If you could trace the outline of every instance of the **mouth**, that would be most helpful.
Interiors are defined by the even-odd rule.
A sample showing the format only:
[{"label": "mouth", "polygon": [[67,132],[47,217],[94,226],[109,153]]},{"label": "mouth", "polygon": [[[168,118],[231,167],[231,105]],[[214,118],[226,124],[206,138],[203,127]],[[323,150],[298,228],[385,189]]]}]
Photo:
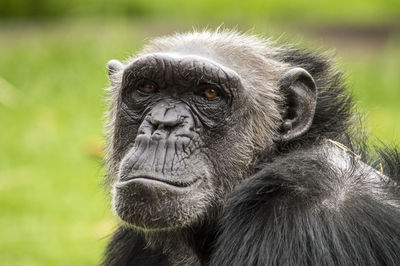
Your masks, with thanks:
[{"label": "mouth", "polygon": [[121,177],[119,181],[115,185],[117,188],[126,186],[130,184],[137,183],[149,184],[148,183],[154,184],[158,184],[167,186],[171,186],[177,188],[185,188],[190,186],[197,182],[201,179],[201,177],[197,177],[189,180],[172,180],[172,178],[168,178],[163,176],[164,175],[152,174],[138,174],[140,173],[127,177]]}]

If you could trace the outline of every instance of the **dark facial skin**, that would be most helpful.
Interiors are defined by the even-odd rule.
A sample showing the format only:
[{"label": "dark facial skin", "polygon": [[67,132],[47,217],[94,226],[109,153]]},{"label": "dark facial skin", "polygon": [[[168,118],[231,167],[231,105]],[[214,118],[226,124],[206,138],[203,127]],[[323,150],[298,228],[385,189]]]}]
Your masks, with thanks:
[{"label": "dark facial skin", "polygon": [[[201,222],[203,218],[212,219],[209,213],[217,213],[223,204],[224,198],[241,180],[249,175],[258,155],[251,145],[252,139],[249,118],[259,112],[250,101],[243,87],[241,78],[231,69],[205,57],[191,54],[154,53],[139,57],[127,66],[113,62],[109,65],[110,74],[115,67],[123,70],[122,82],[117,103],[113,148],[119,165],[119,175],[113,186],[113,205],[118,216],[125,222],[133,226],[148,230],[160,230],[180,228]],[[278,141],[288,141],[305,133],[310,126],[314,115],[316,96],[315,84],[308,72],[300,68],[293,68],[285,73],[277,83],[285,98],[284,109],[282,118],[281,130]],[[273,147],[264,147],[273,157]],[[266,107],[272,103],[265,102]],[[273,137],[265,135],[265,139]]]},{"label": "dark facial skin", "polygon": [[229,149],[224,143],[229,132],[223,129],[233,128],[232,114],[234,110],[235,99],[241,86],[239,77],[233,71],[205,58],[194,56],[176,56],[168,54],[153,54],[140,57],[125,68],[122,80],[120,106],[117,114],[115,147],[123,157],[121,161],[118,181],[114,186],[114,206],[117,214],[124,221],[137,227],[153,230],[181,227],[202,216],[213,204],[217,204],[224,189],[224,181],[217,178],[216,164],[223,162],[215,153],[222,149]]}]

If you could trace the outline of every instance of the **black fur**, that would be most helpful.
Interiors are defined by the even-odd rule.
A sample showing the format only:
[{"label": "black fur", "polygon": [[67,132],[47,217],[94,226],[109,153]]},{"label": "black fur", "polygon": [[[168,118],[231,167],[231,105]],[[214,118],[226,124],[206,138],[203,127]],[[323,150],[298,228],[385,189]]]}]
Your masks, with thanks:
[{"label": "black fur", "polygon": [[154,249],[147,246],[143,233],[131,229],[123,226],[121,226],[114,234],[110,242],[106,251],[107,255],[102,264],[103,265],[168,265],[168,258],[158,249]]},{"label": "black fur", "polygon": [[[210,265],[397,265],[400,261],[400,218],[399,209],[376,200],[369,193],[369,188],[363,176],[358,176],[351,170],[338,175],[318,156],[312,156],[308,150],[280,158],[268,164],[259,172],[247,180],[229,196],[226,213],[221,220],[221,231],[212,260]],[[338,185],[349,186],[351,190],[340,203],[333,192]],[[337,206],[328,209],[320,203],[326,200]],[[345,184],[344,177],[352,176],[353,184]],[[400,194],[393,194],[393,199],[399,204]],[[398,186],[388,185],[387,192],[393,189],[398,190]]]}]

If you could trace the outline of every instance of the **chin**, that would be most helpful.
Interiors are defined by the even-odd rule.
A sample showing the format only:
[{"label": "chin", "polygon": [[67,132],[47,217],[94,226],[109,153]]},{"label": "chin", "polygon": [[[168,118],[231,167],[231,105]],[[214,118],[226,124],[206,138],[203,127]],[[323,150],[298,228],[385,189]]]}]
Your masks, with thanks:
[{"label": "chin", "polygon": [[196,221],[205,214],[208,207],[206,203],[212,201],[206,197],[211,193],[206,193],[202,185],[205,183],[200,179],[185,185],[177,185],[151,178],[139,177],[124,181],[118,181],[113,185],[112,194],[113,198],[112,202],[115,213],[123,222],[131,226],[145,230],[155,231],[162,230],[171,230],[187,226]]}]

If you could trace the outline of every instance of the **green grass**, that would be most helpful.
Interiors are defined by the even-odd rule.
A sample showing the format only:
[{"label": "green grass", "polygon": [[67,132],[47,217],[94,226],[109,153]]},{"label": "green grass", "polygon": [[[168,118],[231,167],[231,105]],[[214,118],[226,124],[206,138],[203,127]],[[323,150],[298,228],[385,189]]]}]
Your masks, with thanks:
[{"label": "green grass", "polygon": [[[105,108],[103,88],[107,86],[105,63],[112,58],[122,59],[139,49],[146,37],[184,28],[176,24],[168,25],[164,23],[152,24],[121,21],[113,22],[99,21],[87,21],[32,24],[3,24],[0,28],[0,243],[0,265],[92,265],[99,261],[107,237],[117,224],[110,211],[106,189],[101,185],[104,172],[101,163],[102,128]],[[397,137],[400,127],[400,89],[400,62],[399,39],[392,38],[383,51],[365,58],[361,56],[351,56],[342,58],[343,67],[349,72],[349,81],[359,101],[359,106],[370,113],[368,124],[374,133],[385,140],[392,140]],[[260,32],[265,31],[265,26],[255,27]],[[191,25],[184,22],[186,29]]]},{"label": "green grass", "polygon": [[362,112],[366,114],[366,125],[371,133],[371,140],[373,143],[376,136],[388,144],[396,144],[400,143],[400,74],[400,35],[389,40],[383,51],[374,55],[356,59],[352,57],[347,58],[343,58],[344,68],[347,72],[350,88],[354,93],[357,105]]}]

